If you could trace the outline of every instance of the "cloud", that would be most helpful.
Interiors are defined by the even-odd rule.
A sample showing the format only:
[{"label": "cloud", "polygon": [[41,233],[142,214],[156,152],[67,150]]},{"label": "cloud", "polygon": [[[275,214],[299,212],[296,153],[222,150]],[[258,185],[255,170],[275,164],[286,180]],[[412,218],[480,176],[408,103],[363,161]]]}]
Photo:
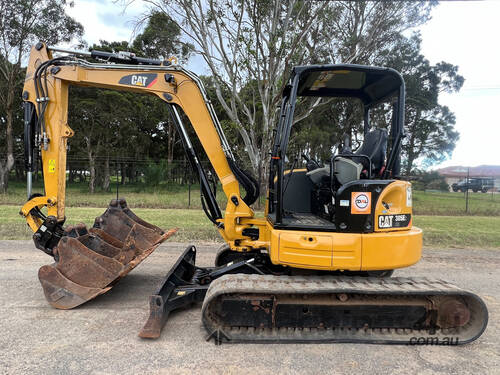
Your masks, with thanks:
[{"label": "cloud", "polygon": [[[106,1],[92,0],[75,0],[73,7],[68,7],[66,12],[70,15],[84,26],[84,39],[89,45],[98,44],[100,40],[105,40],[109,42],[116,41],[132,41],[134,37],[133,33],[134,29],[135,21],[149,9],[140,1],[135,1],[125,7],[111,0]],[[209,70],[201,56],[193,56],[184,67],[198,74],[209,74]]]},{"label": "cloud", "polygon": [[67,13],[74,18],[84,26],[84,38],[90,45],[97,43],[101,40],[116,41],[131,41],[133,37],[134,20],[147,10],[143,3],[139,1],[134,2],[125,8],[121,5],[110,0],[105,1],[87,0],[76,0],[73,7],[67,7]]}]

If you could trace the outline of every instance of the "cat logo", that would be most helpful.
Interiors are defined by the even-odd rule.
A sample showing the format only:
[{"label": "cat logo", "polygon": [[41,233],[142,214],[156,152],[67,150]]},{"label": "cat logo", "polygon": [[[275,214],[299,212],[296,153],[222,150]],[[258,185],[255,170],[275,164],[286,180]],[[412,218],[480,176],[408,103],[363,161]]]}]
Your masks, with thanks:
[{"label": "cat logo", "polygon": [[389,228],[393,227],[393,220],[394,216],[392,215],[380,215],[379,218],[379,222],[378,224],[379,228]]},{"label": "cat logo", "polygon": [[352,192],[351,199],[351,214],[371,214],[371,192]]},{"label": "cat logo", "polygon": [[149,88],[154,85],[157,81],[157,74],[155,73],[143,73],[145,74],[136,75],[138,74],[124,76],[120,79],[119,84],[120,84],[143,87]]},{"label": "cat logo", "polygon": [[131,83],[132,85],[143,86],[143,87],[147,85],[146,84],[147,77],[143,76],[132,75],[131,79]]}]

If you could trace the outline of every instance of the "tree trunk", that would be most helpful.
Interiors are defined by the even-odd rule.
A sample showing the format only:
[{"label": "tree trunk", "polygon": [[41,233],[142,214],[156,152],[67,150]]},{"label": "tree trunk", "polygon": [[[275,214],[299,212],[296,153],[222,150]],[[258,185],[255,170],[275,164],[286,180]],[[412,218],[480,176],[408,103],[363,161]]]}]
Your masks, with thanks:
[{"label": "tree trunk", "polygon": [[15,162],[13,154],[13,138],[12,133],[13,113],[14,91],[15,89],[14,80],[18,75],[12,71],[9,78],[6,105],[5,113],[6,111],[6,148],[7,150],[6,155],[5,162],[0,162],[0,192],[6,193],[8,188],[8,177],[9,173],[13,167]]},{"label": "tree trunk", "polygon": [[6,193],[7,192],[8,182],[8,171],[6,174],[2,169],[0,172],[0,190],[2,193]]},{"label": "tree trunk", "polygon": [[25,174],[24,166],[22,162],[16,162],[15,165],[16,179],[17,181],[21,181],[25,180],[26,175]]},{"label": "tree trunk", "polygon": [[[136,161],[134,161],[130,163],[129,172],[129,181],[132,182],[136,182]],[[137,161],[137,156],[136,159]]]},{"label": "tree trunk", "polygon": [[107,155],[105,160],[104,167],[104,171],[103,182],[102,187],[104,191],[109,191],[110,189],[110,159],[109,155]]},{"label": "tree trunk", "polygon": [[72,168],[70,166],[69,170],[68,183],[73,183],[75,181],[76,171]]},{"label": "tree trunk", "polygon": [[96,193],[95,192],[96,178],[95,157],[90,153],[89,154],[89,171],[90,175],[89,186],[89,192],[92,194]]},{"label": "tree trunk", "polygon": [[90,179],[89,182],[89,192],[92,194],[96,193],[95,192],[96,180],[96,173],[95,156],[92,150],[91,145],[90,138],[86,137],[85,136],[89,166]]},{"label": "tree trunk", "polygon": [[103,169],[99,162],[97,161],[96,160],[95,175],[95,187],[102,187],[103,183]]}]

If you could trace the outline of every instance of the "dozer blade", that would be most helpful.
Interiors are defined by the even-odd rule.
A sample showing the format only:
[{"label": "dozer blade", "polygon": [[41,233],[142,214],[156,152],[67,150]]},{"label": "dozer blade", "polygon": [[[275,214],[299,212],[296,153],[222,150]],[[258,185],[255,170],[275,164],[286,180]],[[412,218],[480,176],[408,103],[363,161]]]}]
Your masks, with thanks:
[{"label": "dozer blade", "polygon": [[172,229],[166,232],[155,226],[139,218],[128,208],[125,199],[111,201],[110,205],[102,215],[96,218],[93,228],[88,230],[84,224],[80,224],[65,228],[65,234],[53,251],[56,262],[52,264],[41,267],[39,271],[39,279],[42,285],[46,299],[54,307],[60,309],[71,309],[106,292],[155,250],[157,246],[174,234],[178,229]]}]

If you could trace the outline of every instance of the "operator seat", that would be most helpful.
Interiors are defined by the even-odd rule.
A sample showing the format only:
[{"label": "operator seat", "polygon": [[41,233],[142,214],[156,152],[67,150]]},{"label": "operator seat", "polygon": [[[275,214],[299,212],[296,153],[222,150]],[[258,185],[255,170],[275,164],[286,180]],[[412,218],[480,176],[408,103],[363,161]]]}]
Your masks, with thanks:
[{"label": "operator seat", "polygon": [[[372,166],[372,175],[376,175],[379,173],[385,162],[387,149],[387,141],[388,135],[386,129],[374,129],[366,134],[363,143],[359,149],[354,152],[355,155],[365,155],[371,158]],[[357,157],[352,157],[353,161],[362,164],[364,169],[368,169],[369,167],[367,158]]]},{"label": "operator seat", "polygon": [[[370,157],[372,164],[371,171],[373,176],[379,175],[385,162],[387,149],[387,139],[388,137],[386,129],[374,129],[366,134],[363,143],[360,148],[353,153],[347,145],[343,147],[340,154],[345,156],[335,158],[334,173],[338,182],[343,185],[351,181],[359,179],[362,171],[369,169],[368,160],[363,157],[357,157],[354,155],[365,155]],[[325,177],[330,176],[330,167],[326,166],[322,168],[317,168],[306,173],[313,184],[318,186]]]}]

